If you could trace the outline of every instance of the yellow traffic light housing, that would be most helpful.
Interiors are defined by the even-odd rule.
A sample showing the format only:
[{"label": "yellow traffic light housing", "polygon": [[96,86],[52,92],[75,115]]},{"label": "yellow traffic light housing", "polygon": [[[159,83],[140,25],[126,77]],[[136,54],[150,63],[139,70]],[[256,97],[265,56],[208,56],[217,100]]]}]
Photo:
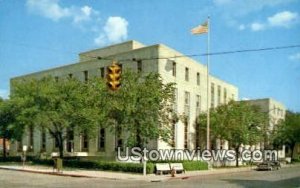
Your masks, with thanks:
[{"label": "yellow traffic light housing", "polygon": [[119,66],[114,60],[112,64],[112,65],[107,68],[107,84],[110,90],[111,89],[112,91],[116,91],[121,85],[121,75],[122,69],[121,71],[121,66]]}]

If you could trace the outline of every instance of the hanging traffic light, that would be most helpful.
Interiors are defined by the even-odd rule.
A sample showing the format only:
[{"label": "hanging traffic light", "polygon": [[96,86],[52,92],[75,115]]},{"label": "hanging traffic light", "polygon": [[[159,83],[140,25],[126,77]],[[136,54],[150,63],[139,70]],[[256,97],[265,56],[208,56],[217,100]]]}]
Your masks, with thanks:
[{"label": "hanging traffic light", "polygon": [[111,89],[112,91],[116,91],[121,85],[121,66],[120,66],[114,61],[113,60],[111,67],[110,65],[107,69],[107,84],[110,90]]}]

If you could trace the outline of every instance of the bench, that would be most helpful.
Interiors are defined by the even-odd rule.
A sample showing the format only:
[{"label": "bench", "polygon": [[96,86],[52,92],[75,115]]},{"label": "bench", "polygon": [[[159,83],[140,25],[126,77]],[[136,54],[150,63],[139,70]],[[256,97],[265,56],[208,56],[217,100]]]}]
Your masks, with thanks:
[{"label": "bench", "polygon": [[174,169],[176,173],[183,173],[184,172],[185,174],[185,171],[183,167],[183,164],[181,163],[170,163],[170,168],[171,170]]},{"label": "bench", "polygon": [[164,173],[170,173],[171,170],[169,164],[167,163],[157,163],[156,166],[156,174],[160,174],[160,175]]}]

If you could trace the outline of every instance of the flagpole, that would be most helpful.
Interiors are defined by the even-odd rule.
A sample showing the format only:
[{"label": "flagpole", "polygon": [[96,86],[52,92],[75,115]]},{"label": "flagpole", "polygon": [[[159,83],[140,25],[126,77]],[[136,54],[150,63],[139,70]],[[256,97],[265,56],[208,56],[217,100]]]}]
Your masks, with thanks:
[{"label": "flagpole", "polygon": [[206,149],[210,150],[210,109],[209,100],[210,96],[209,92],[210,88],[209,70],[210,56],[210,18],[208,15],[207,22],[208,31],[207,40],[207,145]]}]

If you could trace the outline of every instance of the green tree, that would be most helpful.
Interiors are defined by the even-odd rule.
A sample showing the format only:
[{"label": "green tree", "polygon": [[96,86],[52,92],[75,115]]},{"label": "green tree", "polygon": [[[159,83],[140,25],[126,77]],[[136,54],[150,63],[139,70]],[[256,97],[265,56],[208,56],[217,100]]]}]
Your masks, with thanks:
[{"label": "green tree", "polygon": [[[254,144],[259,142],[262,138],[262,127],[264,127],[267,121],[266,118],[268,117],[263,113],[261,113],[258,107],[250,105],[247,103],[242,101],[240,102],[231,101],[227,104],[221,105],[214,109],[211,109],[210,115],[211,121],[211,140],[222,139],[229,141],[231,147],[233,147],[236,153],[236,166],[238,166],[239,153],[239,149],[242,144]],[[206,131],[206,114],[201,114],[199,118],[199,125],[202,130]]]},{"label": "green tree", "polygon": [[300,113],[288,111],[287,110],[285,120],[280,122],[274,136],[273,144],[276,146],[278,146],[284,144],[291,148],[291,157],[293,158],[295,146],[298,143],[300,143]]},{"label": "green tree", "polygon": [[175,115],[173,111],[174,99],[174,84],[170,83],[164,84],[159,74],[152,73],[144,75],[127,70],[122,73],[122,86],[117,92],[109,92],[110,104],[110,117],[116,121],[116,127],[122,127],[123,131],[127,133],[126,138],[128,146],[135,146],[142,147],[146,145],[150,140],[159,138],[170,143],[170,138],[172,137],[171,124],[173,123]]},{"label": "green tree", "polygon": [[14,101],[8,99],[6,100],[0,99],[0,136],[3,140],[3,157],[5,160],[7,154],[6,141],[8,140],[12,141],[20,139],[23,128],[21,125],[18,125],[16,119],[19,112],[18,104]]},{"label": "green tree", "polygon": [[173,106],[174,98],[174,83],[164,84],[158,74],[149,74],[145,76],[128,70],[123,72],[122,77],[122,85],[120,89],[116,91],[110,91],[102,78],[92,78],[86,83],[73,79],[61,79],[57,81],[51,77],[47,77],[42,79],[34,79],[23,81],[13,83],[13,88],[12,99],[21,101],[22,107],[17,121],[29,127],[34,126],[41,130],[46,129],[55,140],[59,148],[60,156],[63,157],[63,142],[66,138],[66,134],[67,130],[75,130],[86,133],[90,138],[96,135],[95,129],[101,126],[109,129],[117,134],[122,131],[128,146],[142,146],[152,139],[161,139],[168,142],[172,136],[171,125],[174,120]]},{"label": "green tree", "polygon": [[[105,110],[100,109],[105,107],[104,99],[100,96],[102,87],[103,90],[105,84],[103,80],[94,81],[93,84],[87,84],[74,79],[62,79],[58,81],[51,77],[47,77],[39,80],[34,79],[13,83],[13,90],[12,99],[22,101],[21,111],[18,117],[18,121],[29,127],[32,126],[42,130],[47,130],[54,139],[59,149],[60,157],[63,157],[63,143],[66,138],[66,130],[75,130],[81,133],[83,132],[90,136],[95,135],[95,130],[98,126]],[[97,93],[95,89],[99,90]]]}]

